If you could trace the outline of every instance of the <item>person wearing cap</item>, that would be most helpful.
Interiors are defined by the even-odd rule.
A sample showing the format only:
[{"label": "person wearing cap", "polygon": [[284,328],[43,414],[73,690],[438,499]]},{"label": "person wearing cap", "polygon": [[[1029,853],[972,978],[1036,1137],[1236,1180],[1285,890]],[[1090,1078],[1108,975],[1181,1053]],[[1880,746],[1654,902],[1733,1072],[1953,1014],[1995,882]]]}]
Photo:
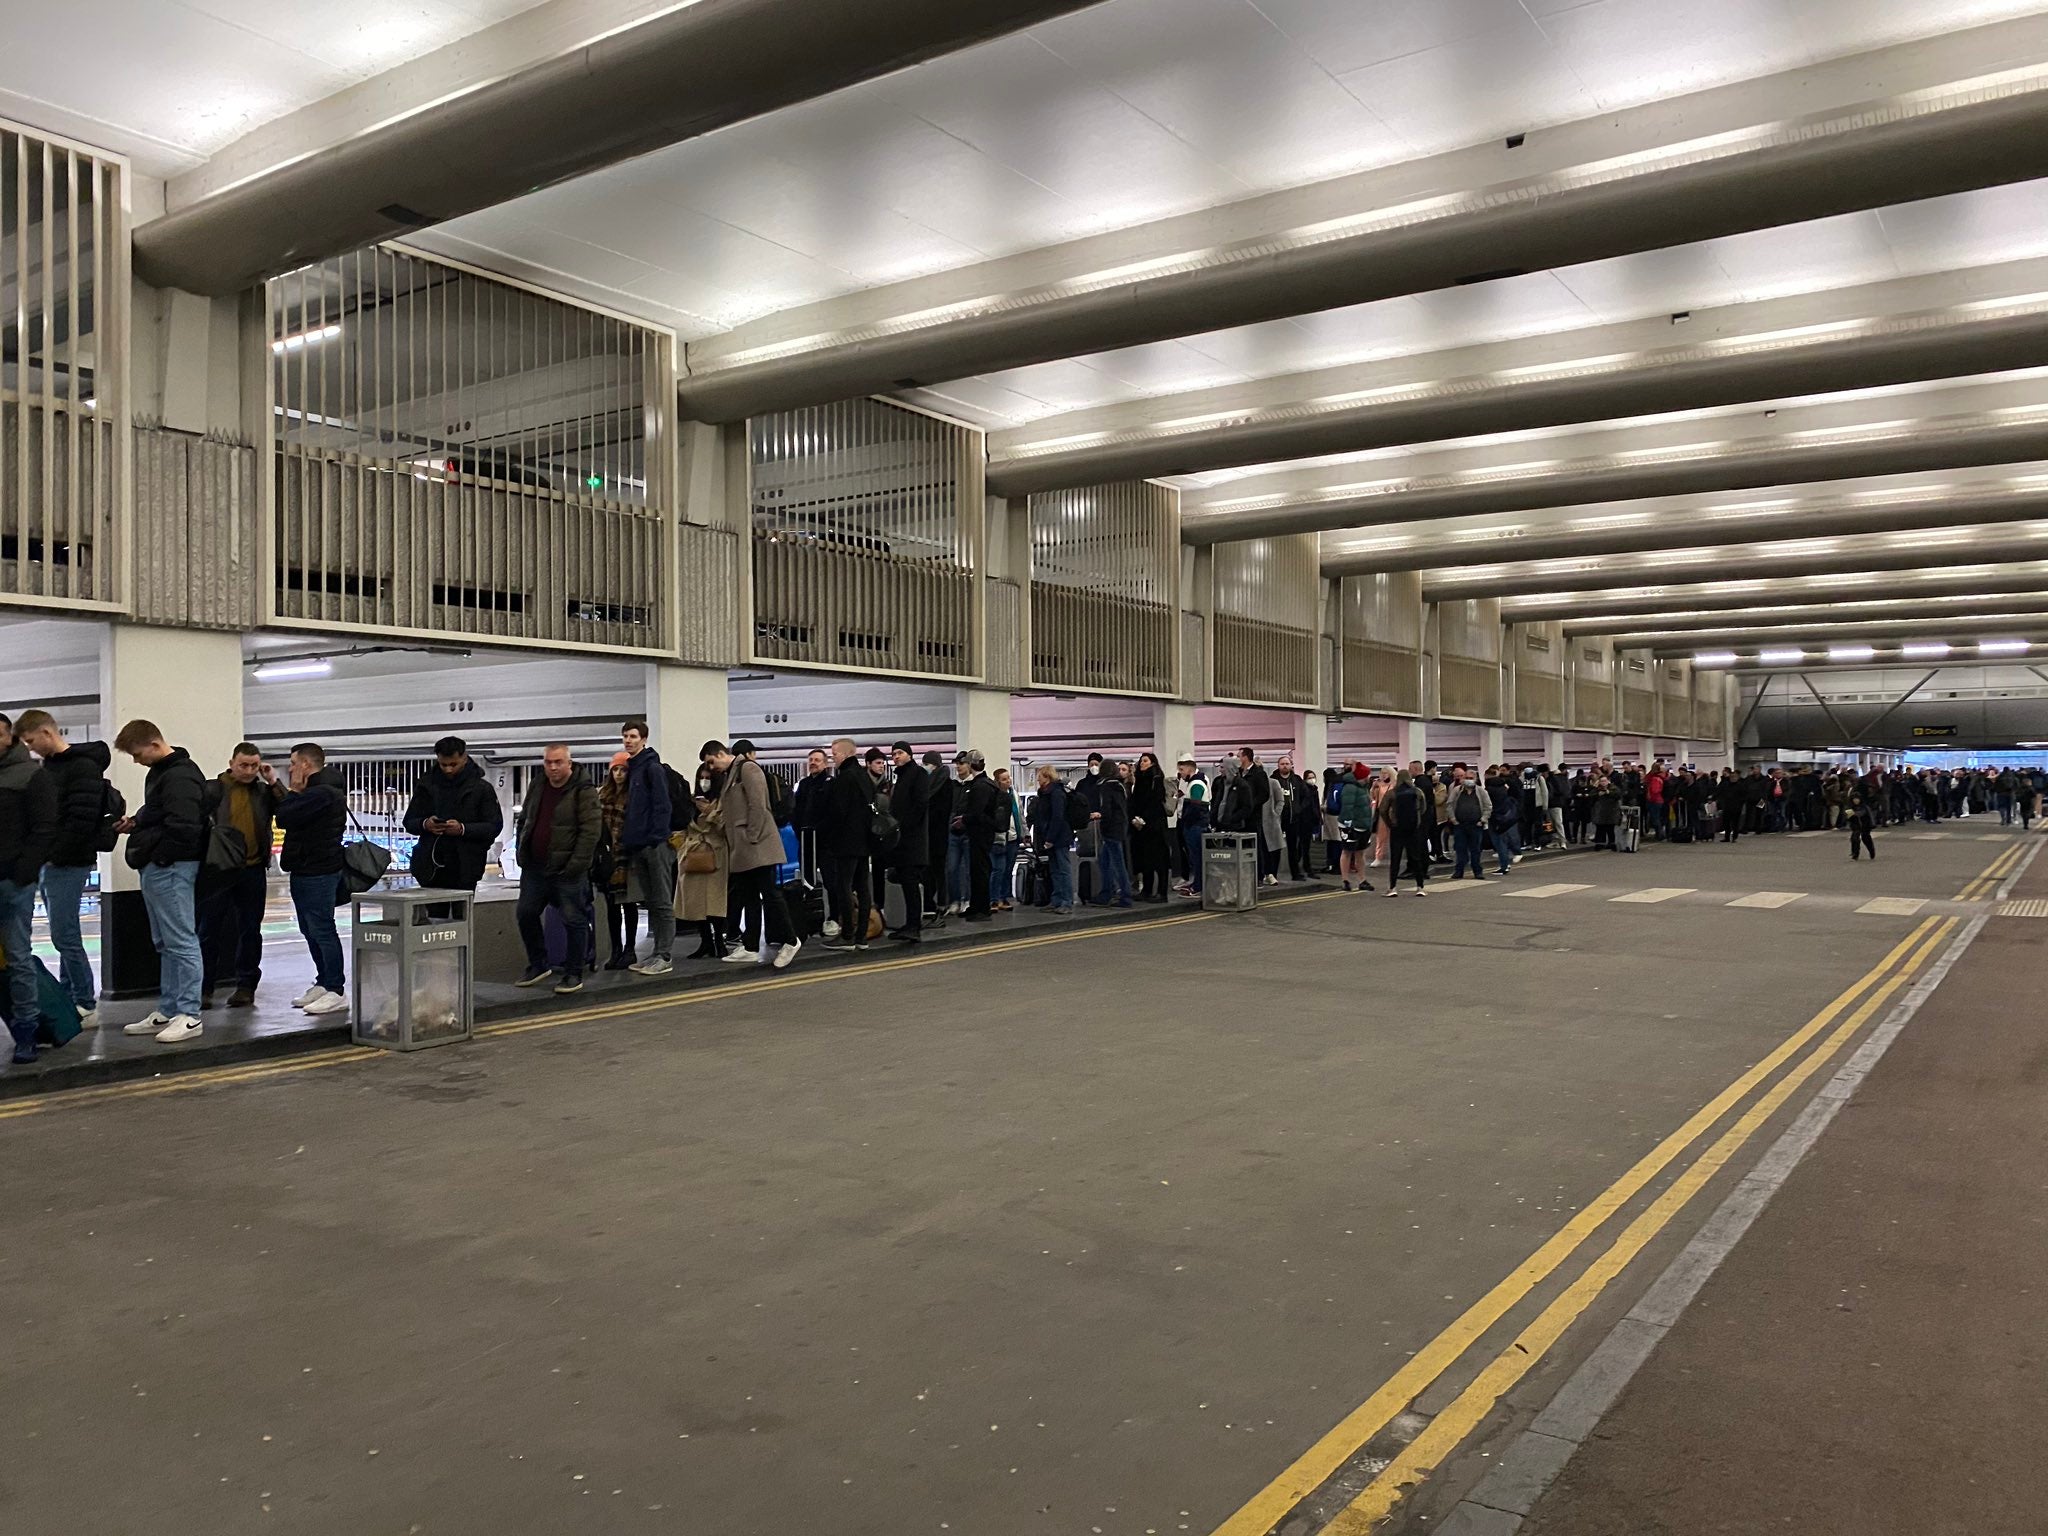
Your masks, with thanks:
[{"label": "person wearing cap", "polygon": [[985,760],[979,750],[962,753],[963,771],[958,827],[966,846],[967,883],[966,920],[977,922],[991,920],[990,890],[993,864],[993,844],[1000,820],[996,788],[985,772]]},{"label": "person wearing cap", "polygon": [[921,941],[930,849],[929,818],[932,784],[928,770],[918,762],[907,740],[894,742],[891,751],[895,772],[888,806],[899,827],[899,841],[892,857],[891,878],[902,890],[905,909],[904,922],[887,935],[895,941],[914,944]]},{"label": "person wearing cap", "polygon": [[785,852],[765,771],[756,761],[756,743],[743,737],[728,748],[715,740],[705,744],[704,759],[713,772],[724,777],[718,800],[728,846],[728,913],[734,932],[759,932],[760,949],[751,955],[742,949],[738,955],[783,970],[802,949],[776,879]]}]

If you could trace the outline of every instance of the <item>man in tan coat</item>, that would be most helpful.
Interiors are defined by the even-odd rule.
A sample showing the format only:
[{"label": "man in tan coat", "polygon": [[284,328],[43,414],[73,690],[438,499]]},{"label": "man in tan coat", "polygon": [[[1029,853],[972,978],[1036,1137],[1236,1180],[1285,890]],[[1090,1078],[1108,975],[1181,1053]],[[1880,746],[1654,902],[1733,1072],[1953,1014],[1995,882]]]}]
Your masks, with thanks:
[{"label": "man in tan coat", "polygon": [[776,798],[765,771],[757,762],[755,743],[742,738],[729,748],[716,741],[705,744],[705,760],[714,771],[725,775],[719,802],[730,851],[729,912],[742,931],[749,931],[749,916],[757,905],[763,910],[755,930],[763,936],[756,962],[786,968],[801,949],[775,876],[786,855],[775,810]]}]

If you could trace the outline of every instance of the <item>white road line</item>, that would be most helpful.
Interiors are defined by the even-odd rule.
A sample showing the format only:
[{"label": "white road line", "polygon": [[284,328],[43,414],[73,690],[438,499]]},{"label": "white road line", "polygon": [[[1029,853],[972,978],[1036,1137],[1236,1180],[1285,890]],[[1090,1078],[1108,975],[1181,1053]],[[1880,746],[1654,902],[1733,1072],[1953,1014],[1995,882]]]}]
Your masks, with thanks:
[{"label": "white road line", "polygon": [[1940,832],[1929,832],[1927,833],[1918,833],[1910,835],[1911,840],[1944,840],[1951,834]]},{"label": "white road line", "polygon": [[1725,905],[1735,908],[1749,908],[1771,910],[1781,908],[1803,898],[1806,893],[1761,891],[1729,901]]},{"label": "white road line", "polygon": [[2004,842],[2011,839],[2012,834],[2004,833],[1980,835],[1976,840],[1982,842]]},{"label": "white road line", "polygon": [[1889,897],[1872,898],[1854,910],[1861,914],[1899,916],[1910,916],[1919,912],[1927,903],[1925,899]]},{"label": "white road line", "polygon": [[1652,887],[1610,898],[1610,902],[1649,904],[1664,902],[1685,894],[1692,894],[1696,888]]},{"label": "white road line", "polygon": [[1507,892],[1509,897],[1532,899],[1543,899],[1593,888],[1590,884],[1555,883],[1538,886],[1514,889]]}]

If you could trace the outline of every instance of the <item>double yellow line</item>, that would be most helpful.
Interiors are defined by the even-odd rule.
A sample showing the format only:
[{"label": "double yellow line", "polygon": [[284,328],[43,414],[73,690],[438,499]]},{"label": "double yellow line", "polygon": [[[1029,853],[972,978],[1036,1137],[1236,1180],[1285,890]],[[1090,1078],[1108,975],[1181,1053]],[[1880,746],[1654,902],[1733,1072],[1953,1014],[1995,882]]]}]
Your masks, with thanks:
[{"label": "double yellow line", "polygon": [[[1356,1456],[1417,1398],[1718,1123],[1804,1050],[1806,1054],[1735,1119],[1553,1299],[1479,1370],[1472,1382],[1323,1527],[1319,1536],[1365,1536],[1466,1439],[1640,1252],[1667,1227],[1778,1111],[1924,968],[1961,925],[1958,917],[1927,917],[1862,976],[1699,1110],[1576,1215],[1526,1260],[1407,1361],[1399,1371],[1217,1529],[1213,1536],[1267,1536],[1301,1502]],[[1966,885],[1960,900],[1984,900],[2025,854],[2015,847]]]}]

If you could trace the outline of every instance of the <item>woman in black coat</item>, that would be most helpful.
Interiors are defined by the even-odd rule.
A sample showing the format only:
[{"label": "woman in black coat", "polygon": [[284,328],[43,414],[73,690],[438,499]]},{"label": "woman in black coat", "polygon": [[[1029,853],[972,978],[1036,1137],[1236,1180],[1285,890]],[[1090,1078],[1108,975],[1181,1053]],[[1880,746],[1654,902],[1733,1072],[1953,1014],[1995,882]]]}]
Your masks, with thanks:
[{"label": "woman in black coat", "polygon": [[1134,870],[1138,880],[1138,899],[1162,902],[1167,901],[1170,869],[1166,836],[1166,789],[1164,776],[1152,752],[1141,753],[1132,780],[1129,809]]}]

